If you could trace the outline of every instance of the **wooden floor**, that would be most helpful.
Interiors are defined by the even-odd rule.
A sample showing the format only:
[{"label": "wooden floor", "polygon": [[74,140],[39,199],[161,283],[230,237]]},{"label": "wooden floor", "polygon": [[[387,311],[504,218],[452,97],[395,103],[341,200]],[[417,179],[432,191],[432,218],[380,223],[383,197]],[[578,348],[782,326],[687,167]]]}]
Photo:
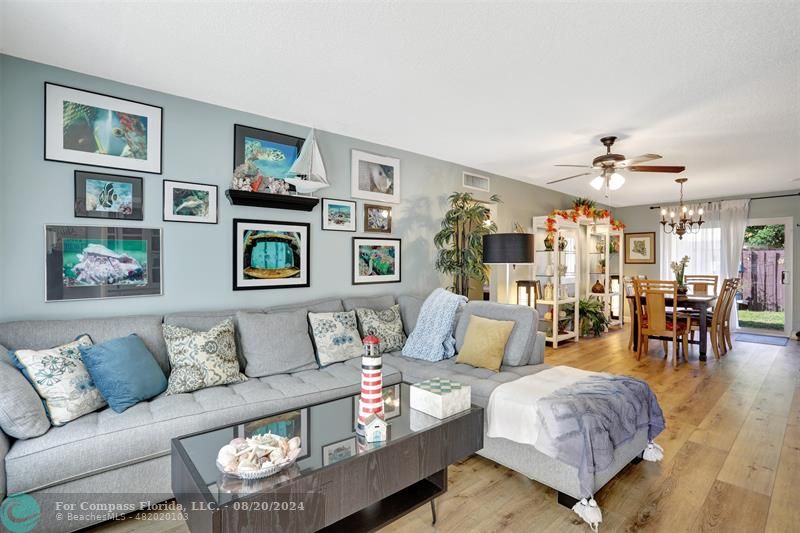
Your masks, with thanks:
[{"label": "wooden floor", "polygon": [[[627,351],[627,331],[615,331],[599,339],[586,339],[546,353],[546,362],[634,376],[647,380],[656,393],[667,420],[667,429],[656,440],[666,449],[663,462],[629,465],[596,495],[605,517],[600,531],[653,532],[712,531],[727,532],[800,532],[800,345],[791,339],[787,347],[740,343],[720,361],[698,362],[697,349],[693,347],[689,363],[675,368],[662,358],[660,342],[652,342],[650,355],[637,362],[633,354]],[[477,456],[449,468],[449,491],[437,501],[438,523],[431,527],[430,507],[422,507],[383,530],[392,532],[467,531],[586,532],[590,530],[570,511],[558,505],[554,491],[515,472]],[[101,527],[107,531],[188,531],[182,523],[149,523],[128,521]]]}]

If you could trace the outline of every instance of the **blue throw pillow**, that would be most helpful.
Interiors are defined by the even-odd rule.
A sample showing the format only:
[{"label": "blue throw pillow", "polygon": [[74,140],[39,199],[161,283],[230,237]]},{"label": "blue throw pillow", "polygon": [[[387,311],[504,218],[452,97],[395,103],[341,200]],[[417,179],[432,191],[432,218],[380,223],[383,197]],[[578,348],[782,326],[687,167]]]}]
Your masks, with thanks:
[{"label": "blue throw pillow", "polygon": [[81,357],[95,385],[114,412],[120,413],[140,402],[151,398],[166,390],[167,380],[162,370],[149,350],[137,335],[133,334],[126,337],[118,338],[96,345],[81,347]]}]

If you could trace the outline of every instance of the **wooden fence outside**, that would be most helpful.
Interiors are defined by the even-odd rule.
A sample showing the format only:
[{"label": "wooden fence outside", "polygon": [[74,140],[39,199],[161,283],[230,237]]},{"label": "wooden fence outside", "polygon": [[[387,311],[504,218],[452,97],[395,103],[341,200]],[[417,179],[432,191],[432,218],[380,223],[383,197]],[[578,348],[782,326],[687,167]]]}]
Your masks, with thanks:
[{"label": "wooden fence outside", "polygon": [[784,269],[784,250],[758,249],[745,249],[742,255],[742,260],[744,271],[742,275],[742,302],[746,308],[752,311],[784,311],[784,287],[781,282]]}]

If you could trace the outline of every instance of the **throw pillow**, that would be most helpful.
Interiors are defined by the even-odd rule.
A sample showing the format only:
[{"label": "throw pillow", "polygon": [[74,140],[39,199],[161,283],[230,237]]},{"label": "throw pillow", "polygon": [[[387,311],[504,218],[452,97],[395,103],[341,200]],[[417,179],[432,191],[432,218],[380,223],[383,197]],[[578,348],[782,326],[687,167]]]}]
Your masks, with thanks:
[{"label": "throw pillow", "polygon": [[227,319],[207,331],[194,331],[190,329],[171,325],[163,325],[164,336],[167,346],[171,367],[167,390],[168,395],[190,392],[209,387],[220,385],[239,383],[247,379],[239,370],[239,364],[237,360],[233,320]]},{"label": "throw pillow", "polygon": [[304,309],[293,311],[269,313],[271,314],[242,312],[236,313],[242,350],[246,361],[245,374],[250,377],[262,377],[318,368],[314,354],[314,349],[309,336],[307,314]]},{"label": "throw pillow", "polygon": [[471,315],[463,344],[455,362],[489,369],[498,372],[502,364],[505,347],[515,323],[511,321],[503,321],[487,319],[476,315]]},{"label": "throw pillow", "polygon": [[111,340],[100,344],[80,347],[81,357],[98,390],[114,412],[120,413],[142,401],[148,400],[163,392],[167,386],[167,379],[157,362],[140,337],[134,334],[128,336]]},{"label": "throw pillow", "polygon": [[406,340],[400,313],[400,306],[396,304],[385,310],[377,310],[361,308],[356,309],[361,332],[362,336],[373,335],[379,338],[381,342],[381,352],[384,353],[401,350]]},{"label": "throw pillow", "polygon": [[46,350],[19,350],[9,353],[12,361],[17,368],[21,370],[43,401],[52,425],[59,426],[103,407],[107,404],[95,386],[81,358],[80,347],[92,345],[92,341],[89,335],[81,335],[75,341]]},{"label": "throw pillow", "polygon": [[6,361],[0,361],[0,428],[5,434],[17,439],[25,439],[38,437],[47,432],[50,427],[50,423],[40,397],[32,386],[19,370]]},{"label": "throw pillow", "polygon": [[321,313],[309,313],[309,318],[317,350],[318,363],[323,366],[361,356],[363,351],[363,345],[357,327],[355,310],[347,312]]}]

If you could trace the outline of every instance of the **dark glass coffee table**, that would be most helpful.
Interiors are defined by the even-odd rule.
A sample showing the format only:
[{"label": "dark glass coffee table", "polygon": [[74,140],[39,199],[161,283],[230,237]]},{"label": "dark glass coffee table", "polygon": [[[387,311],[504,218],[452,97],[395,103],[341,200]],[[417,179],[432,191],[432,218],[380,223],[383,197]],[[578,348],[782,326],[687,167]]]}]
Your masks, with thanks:
[{"label": "dark glass coffee table", "polygon": [[[191,532],[290,531],[347,530],[353,532],[374,530],[429,502],[435,519],[434,499],[447,490],[447,467],[483,448],[483,409],[476,406],[443,420],[409,408],[409,383],[400,383],[383,388],[390,436],[381,443],[367,443],[355,435],[354,426],[358,395],[352,395],[177,438],[172,440],[172,489],[177,501],[183,506]],[[216,467],[218,450],[232,439],[268,431],[289,436],[300,435],[303,445],[300,457],[292,467],[263,480],[245,481],[222,474]]]}]

